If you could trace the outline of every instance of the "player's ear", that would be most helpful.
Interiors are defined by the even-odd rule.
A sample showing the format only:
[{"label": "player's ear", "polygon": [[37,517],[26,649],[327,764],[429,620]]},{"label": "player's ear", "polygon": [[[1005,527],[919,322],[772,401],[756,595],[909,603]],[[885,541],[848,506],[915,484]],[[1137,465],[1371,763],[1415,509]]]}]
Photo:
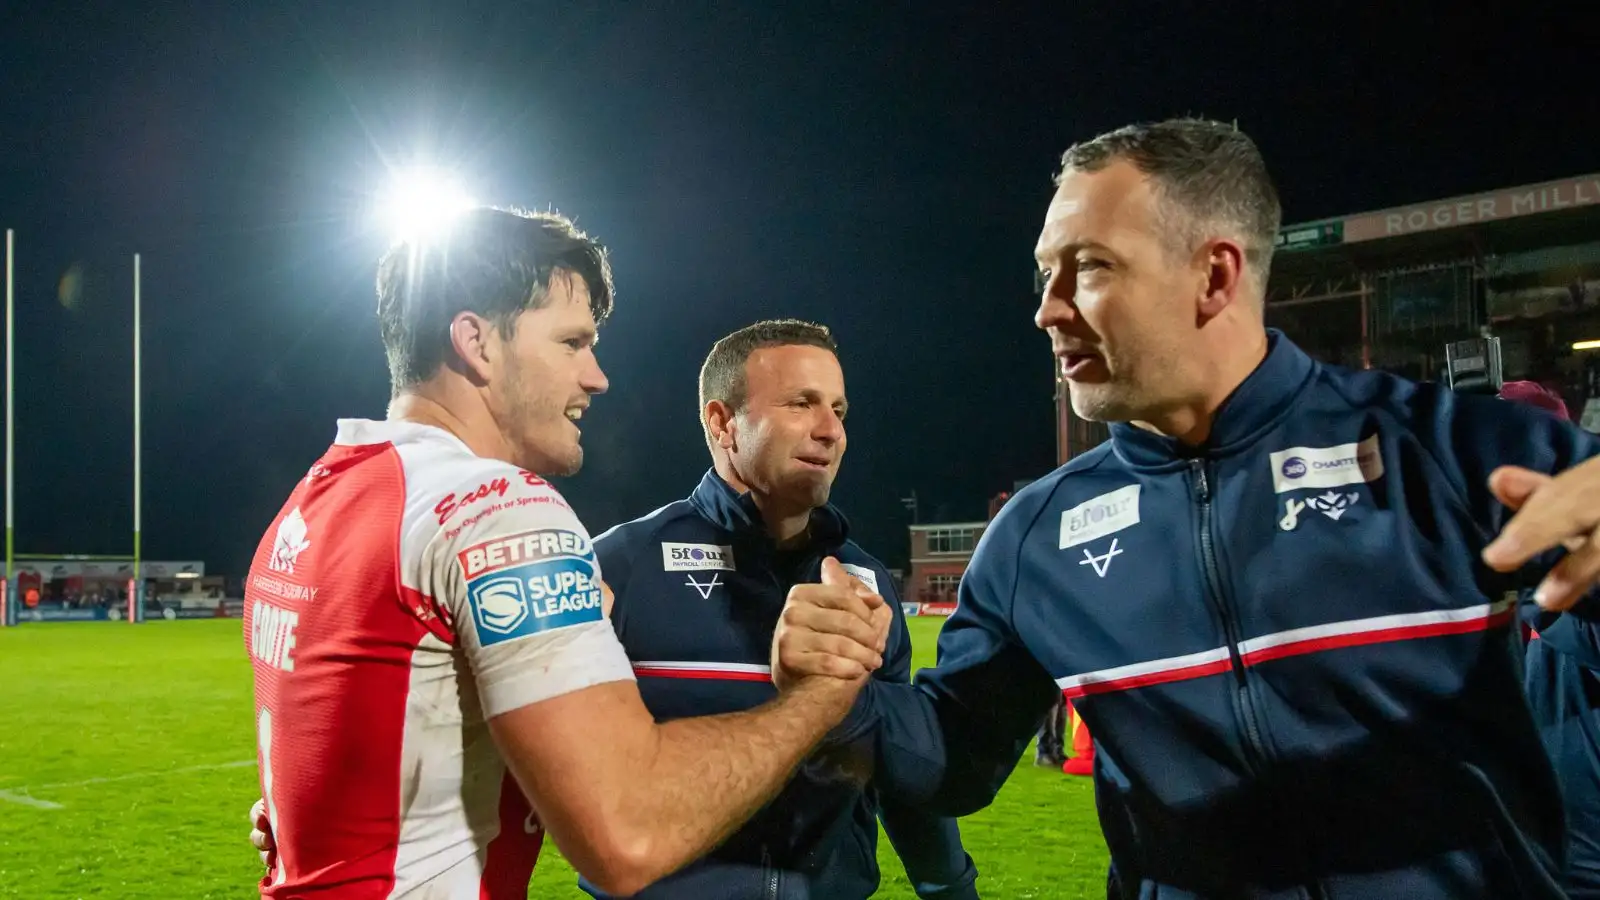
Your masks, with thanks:
[{"label": "player's ear", "polygon": [[724,450],[732,450],[735,446],[733,428],[734,414],[729,405],[719,400],[712,400],[707,402],[703,412],[703,418],[709,438],[713,445]]},{"label": "player's ear", "polygon": [[499,332],[491,321],[471,311],[464,311],[457,314],[450,323],[449,332],[455,366],[475,384],[481,386],[488,382],[491,371],[501,352]]},{"label": "player's ear", "polygon": [[1243,247],[1236,241],[1225,239],[1215,239],[1204,243],[1197,252],[1201,259],[1204,278],[1197,309],[1199,319],[1203,322],[1214,318],[1230,305],[1239,300],[1245,287],[1244,280],[1245,255]]}]

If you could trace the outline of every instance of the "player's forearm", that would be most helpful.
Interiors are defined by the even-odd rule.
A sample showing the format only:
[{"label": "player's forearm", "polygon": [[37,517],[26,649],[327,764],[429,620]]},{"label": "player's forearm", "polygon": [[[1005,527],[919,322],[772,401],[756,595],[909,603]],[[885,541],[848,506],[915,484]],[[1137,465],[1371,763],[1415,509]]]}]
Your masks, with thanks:
[{"label": "player's forearm", "polygon": [[848,709],[850,694],[839,685],[820,681],[801,684],[774,702],[754,710],[719,716],[676,720],[658,725],[647,763],[636,770],[633,808],[619,811],[631,832],[643,837],[638,864],[650,871],[649,883],[705,855],[751,817],[785,785],[797,767]]}]

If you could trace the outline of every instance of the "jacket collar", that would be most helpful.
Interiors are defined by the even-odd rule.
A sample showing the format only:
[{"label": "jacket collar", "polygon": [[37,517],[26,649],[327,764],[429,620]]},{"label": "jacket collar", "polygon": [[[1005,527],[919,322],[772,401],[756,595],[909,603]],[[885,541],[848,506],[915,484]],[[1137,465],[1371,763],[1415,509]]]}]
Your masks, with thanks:
[{"label": "jacket collar", "polygon": [[[759,540],[770,544],[761,514],[750,494],[737,492],[717,474],[714,468],[708,470],[688,499],[690,503],[704,519],[744,540]],[[848,535],[849,525],[842,512],[830,503],[813,511],[810,520],[811,537],[810,546],[831,548],[843,544]]]},{"label": "jacket collar", "polygon": [[1268,329],[1268,349],[1265,358],[1218,408],[1208,439],[1198,447],[1191,447],[1176,439],[1153,433],[1127,423],[1114,423],[1110,428],[1115,452],[1126,462],[1137,467],[1156,467],[1187,459],[1224,456],[1250,445],[1266,429],[1277,423],[1293,404],[1314,372],[1316,363],[1277,329]]}]

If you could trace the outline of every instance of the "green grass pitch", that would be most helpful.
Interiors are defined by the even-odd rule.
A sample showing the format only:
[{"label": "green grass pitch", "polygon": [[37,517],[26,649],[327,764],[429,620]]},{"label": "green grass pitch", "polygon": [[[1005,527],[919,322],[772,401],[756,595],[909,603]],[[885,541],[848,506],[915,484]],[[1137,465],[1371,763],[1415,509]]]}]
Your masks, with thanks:
[{"label": "green grass pitch", "polygon": [[[249,807],[257,795],[249,670],[237,619],[130,625],[123,623],[46,623],[0,631],[0,897],[45,900],[80,898],[253,898],[261,865],[247,842]],[[992,807],[961,821],[965,844],[980,868],[979,888],[985,898],[1103,898],[1106,853],[1096,824],[1090,782],[1031,766],[1031,750]],[[529,897],[581,899],[572,871],[547,842]],[[879,898],[914,898],[898,860],[883,839],[879,859],[885,875]],[[940,618],[911,619],[917,667],[931,665]]]}]

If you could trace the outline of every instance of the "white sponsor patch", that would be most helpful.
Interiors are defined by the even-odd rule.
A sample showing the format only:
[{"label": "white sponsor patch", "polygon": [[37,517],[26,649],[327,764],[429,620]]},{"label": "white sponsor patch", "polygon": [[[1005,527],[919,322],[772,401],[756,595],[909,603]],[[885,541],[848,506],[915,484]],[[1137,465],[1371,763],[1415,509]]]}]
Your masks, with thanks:
[{"label": "white sponsor patch", "polygon": [[1359,442],[1327,447],[1294,447],[1272,453],[1269,460],[1276,493],[1302,489],[1324,489],[1375,481],[1385,473],[1377,435]]},{"label": "white sponsor patch", "polygon": [[1140,485],[1134,484],[1093,498],[1062,513],[1059,537],[1059,548],[1064,549],[1095,540],[1139,523],[1140,519],[1139,507]]},{"label": "white sponsor patch", "polygon": [[734,570],[734,557],[731,545],[716,545],[693,543],[675,543],[663,542],[661,546],[665,571]]},{"label": "white sponsor patch", "polygon": [[870,568],[852,564],[840,564],[844,570],[861,581],[875,593],[880,593],[875,572]]}]

